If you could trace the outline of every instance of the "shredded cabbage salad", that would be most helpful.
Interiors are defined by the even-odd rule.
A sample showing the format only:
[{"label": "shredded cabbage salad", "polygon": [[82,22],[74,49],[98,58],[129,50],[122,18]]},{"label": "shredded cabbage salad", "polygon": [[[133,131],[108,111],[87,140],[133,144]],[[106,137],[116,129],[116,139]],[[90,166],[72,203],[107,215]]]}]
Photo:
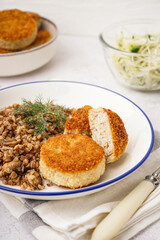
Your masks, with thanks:
[{"label": "shredded cabbage salad", "polygon": [[160,34],[154,35],[136,35],[124,36],[122,32],[121,35],[117,37],[116,47],[121,50],[132,53],[147,54],[153,54],[152,56],[148,56],[138,55],[134,54],[132,55],[121,53],[116,52],[113,57],[114,64],[115,64],[118,71],[122,78],[129,84],[141,87],[148,88],[152,87],[155,88],[160,86],[160,55],[156,56],[155,54],[160,54]]}]

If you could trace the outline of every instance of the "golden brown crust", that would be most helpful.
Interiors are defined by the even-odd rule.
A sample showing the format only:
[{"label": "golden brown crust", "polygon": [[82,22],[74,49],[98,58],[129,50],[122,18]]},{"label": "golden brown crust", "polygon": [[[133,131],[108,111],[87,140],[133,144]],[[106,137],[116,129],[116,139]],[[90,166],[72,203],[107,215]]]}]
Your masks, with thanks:
[{"label": "golden brown crust", "polygon": [[[36,38],[34,42],[29,46],[23,49],[20,50],[28,50],[34,48],[43,44],[49,41],[51,38],[52,37],[50,33],[46,30],[39,30]],[[0,54],[11,53],[16,52],[14,51],[13,51],[5,49],[0,48]]]},{"label": "golden brown crust", "polygon": [[41,24],[41,18],[39,14],[32,12],[25,12],[36,21],[38,29],[40,28]]},{"label": "golden brown crust", "polygon": [[78,134],[70,134],[66,135],[61,135],[54,137],[50,137],[42,146],[40,155],[41,159],[45,164],[48,167],[61,172],[65,173],[74,172],[74,173],[82,171],[90,170],[100,163],[104,157],[104,151],[102,147],[98,145],[95,141],[87,136],[82,135]]},{"label": "golden brown crust", "polygon": [[128,135],[125,128],[124,124],[122,120],[118,115],[118,114],[114,112],[109,109],[107,109],[103,108],[103,109],[107,114],[109,120],[112,137],[112,139],[114,147],[114,151],[113,155],[117,158],[119,158],[121,156],[125,149],[128,142]]},{"label": "golden brown crust", "polygon": [[78,133],[83,134],[90,135],[90,128],[88,116],[90,108],[91,110],[92,108],[92,107],[88,105],[85,105],[85,106],[74,111],[70,119],[66,121],[65,128],[65,132],[68,133]]},{"label": "golden brown crust", "polygon": [[13,53],[14,51],[4,49],[0,48],[0,54]]},{"label": "golden brown crust", "polygon": [[39,30],[36,38],[34,42],[29,46],[25,49],[24,50],[30,49],[36,47],[45,43],[49,41],[51,38],[52,37],[50,33],[46,30]]},{"label": "golden brown crust", "polygon": [[12,9],[10,10],[6,10],[0,11],[0,39],[7,41],[17,41],[26,38],[28,38],[33,35],[34,32],[37,27],[35,20],[30,16],[28,14],[17,9]]}]

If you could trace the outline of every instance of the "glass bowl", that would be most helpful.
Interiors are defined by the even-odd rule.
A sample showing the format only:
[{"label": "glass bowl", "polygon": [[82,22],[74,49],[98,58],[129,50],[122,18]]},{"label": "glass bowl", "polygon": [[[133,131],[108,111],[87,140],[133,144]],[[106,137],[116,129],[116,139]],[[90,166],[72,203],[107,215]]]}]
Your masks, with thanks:
[{"label": "glass bowl", "polygon": [[103,46],[105,57],[108,64],[112,72],[119,81],[126,86],[136,89],[143,90],[155,90],[160,89],[160,20],[146,20],[133,20],[125,21],[113,24],[107,27],[100,35],[100,40]]}]

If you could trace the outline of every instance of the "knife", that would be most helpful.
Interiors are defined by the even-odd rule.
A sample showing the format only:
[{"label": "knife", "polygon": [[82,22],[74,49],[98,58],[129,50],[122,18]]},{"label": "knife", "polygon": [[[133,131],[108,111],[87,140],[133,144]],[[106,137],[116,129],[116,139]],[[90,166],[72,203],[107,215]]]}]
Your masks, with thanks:
[{"label": "knife", "polygon": [[92,240],[111,240],[121,229],[128,221],[131,218],[141,205],[157,186],[159,185],[160,181],[160,168],[158,168],[152,175],[146,176],[144,180],[139,184],[113,209],[97,226],[93,232],[91,239]]}]

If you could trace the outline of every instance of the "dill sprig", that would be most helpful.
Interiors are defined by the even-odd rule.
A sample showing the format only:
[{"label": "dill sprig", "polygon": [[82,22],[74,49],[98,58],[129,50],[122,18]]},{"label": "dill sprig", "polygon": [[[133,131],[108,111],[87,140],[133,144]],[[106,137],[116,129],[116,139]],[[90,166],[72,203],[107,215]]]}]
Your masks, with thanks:
[{"label": "dill sprig", "polygon": [[29,101],[25,99],[21,99],[23,100],[23,104],[18,106],[14,108],[14,110],[13,114],[16,115],[20,115],[23,123],[24,123],[29,126],[33,126],[35,134],[42,134],[45,138],[51,130],[48,127],[48,123],[52,123],[53,124],[55,128],[64,127],[66,121],[69,116],[68,109],[62,106],[52,104],[54,102],[49,100],[49,101],[45,103],[43,102],[41,97],[39,97],[33,102]]}]

